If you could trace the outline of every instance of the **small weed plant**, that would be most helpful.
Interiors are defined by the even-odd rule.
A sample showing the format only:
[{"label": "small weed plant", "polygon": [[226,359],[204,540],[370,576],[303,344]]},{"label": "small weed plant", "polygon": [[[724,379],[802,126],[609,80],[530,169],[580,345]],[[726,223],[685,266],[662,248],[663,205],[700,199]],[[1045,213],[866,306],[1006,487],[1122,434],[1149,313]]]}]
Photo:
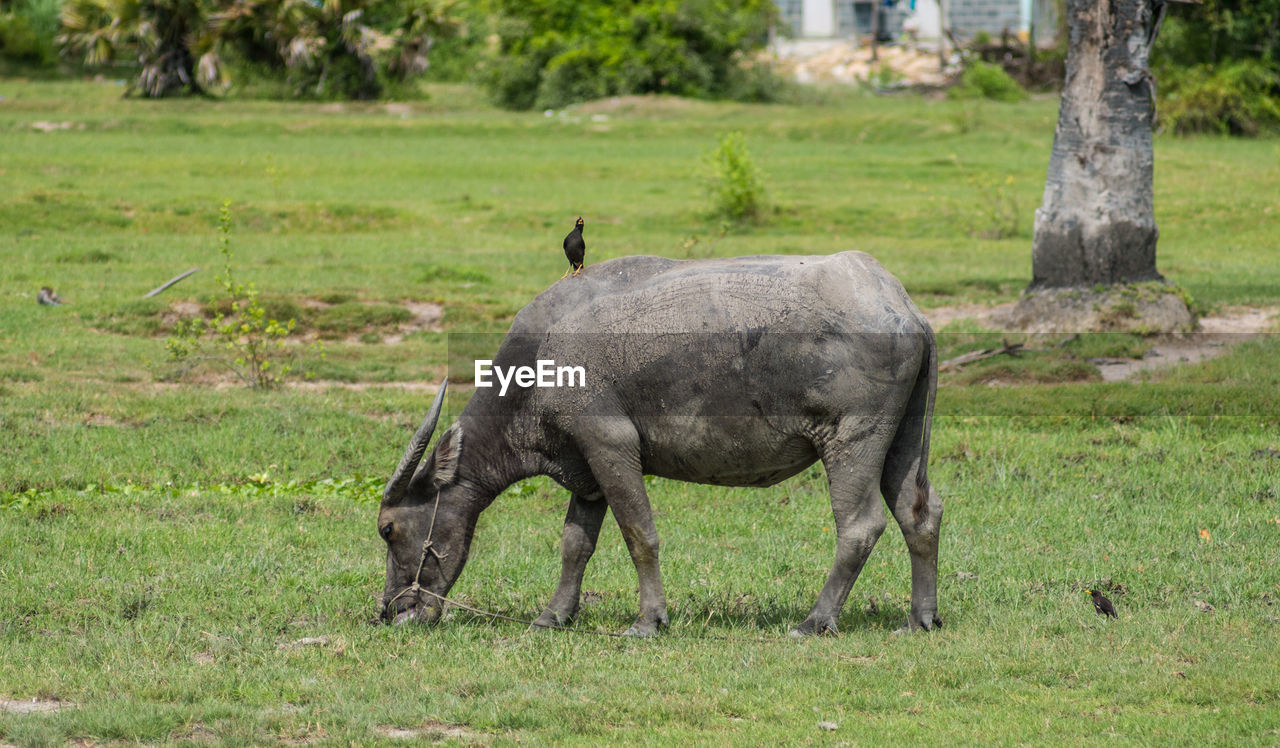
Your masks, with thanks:
[{"label": "small weed plant", "polygon": [[1020,234],[1021,222],[1021,209],[1013,187],[1014,179],[1011,175],[1002,179],[976,179],[972,181],[981,198],[975,212],[976,224],[971,232],[981,238],[998,240],[1016,237]]},{"label": "small weed plant", "polygon": [[981,130],[988,124],[980,99],[964,99],[959,102],[958,106],[950,111],[947,116],[958,133],[964,135]]},{"label": "small weed plant", "polygon": [[298,326],[295,317],[283,322],[268,316],[258,297],[258,292],[252,283],[246,285],[237,281],[233,271],[230,243],[231,225],[231,205],[229,199],[220,206],[218,242],[224,263],[224,271],[217,279],[222,287],[222,294],[213,300],[214,315],[211,320],[200,317],[179,321],[166,345],[170,361],[185,365],[179,374],[184,374],[202,362],[221,362],[250,387],[267,389],[275,387],[295,368],[296,361],[288,359],[291,353],[286,346],[286,340]]},{"label": "small weed plant", "polygon": [[740,224],[759,222],[764,214],[766,203],[763,176],[752,160],[741,132],[732,132],[721,136],[718,147],[707,155],[707,164],[709,168],[708,187],[712,215],[728,222]]},{"label": "small weed plant", "polygon": [[904,85],[906,80],[904,75],[887,64],[880,64],[867,78],[867,82],[873,89],[882,90],[899,88]]}]

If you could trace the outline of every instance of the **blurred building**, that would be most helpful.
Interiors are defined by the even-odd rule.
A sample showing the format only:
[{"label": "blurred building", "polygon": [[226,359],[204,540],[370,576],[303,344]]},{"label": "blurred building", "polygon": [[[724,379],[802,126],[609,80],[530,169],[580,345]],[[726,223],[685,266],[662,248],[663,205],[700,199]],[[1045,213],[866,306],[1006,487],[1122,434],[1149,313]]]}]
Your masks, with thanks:
[{"label": "blurred building", "polygon": [[896,40],[906,34],[924,45],[935,44],[943,37],[943,15],[947,20],[945,26],[961,41],[982,32],[997,36],[1005,32],[1022,35],[1029,34],[1034,23],[1037,40],[1049,40],[1054,30],[1054,0],[776,0],[780,14],[782,35],[795,39],[862,39],[870,36],[877,27],[874,14],[878,13],[880,41]]},{"label": "blurred building", "polygon": [[[903,18],[910,13],[907,2],[886,3],[882,0],[876,2],[856,0],[776,0],[780,12],[781,30],[784,36],[801,39],[848,39],[871,35],[873,28],[873,13],[878,11],[880,15],[881,38],[896,38],[901,32]],[[936,0],[921,0],[925,2],[936,2]]]}]

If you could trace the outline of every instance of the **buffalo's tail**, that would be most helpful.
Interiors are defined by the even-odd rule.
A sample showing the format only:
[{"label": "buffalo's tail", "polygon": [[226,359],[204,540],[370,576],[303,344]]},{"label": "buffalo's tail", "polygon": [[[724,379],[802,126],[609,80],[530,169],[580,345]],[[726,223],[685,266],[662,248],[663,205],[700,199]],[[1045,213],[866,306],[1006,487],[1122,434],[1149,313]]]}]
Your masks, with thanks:
[{"label": "buffalo's tail", "polygon": [[924,511],[928,502],[930,488],[927,473],[929,454],[929,444],[932,425],[933,410],[936,398],[937,376],[937,342],[932,329],[926,324],[924,330],[928,349],[911,396],[912,402],[917,402],[917,398],[923,398],[924,405],[923,426],[915,484],[915,498],[912,508],[914,520],[918,524],[924,520]]}]

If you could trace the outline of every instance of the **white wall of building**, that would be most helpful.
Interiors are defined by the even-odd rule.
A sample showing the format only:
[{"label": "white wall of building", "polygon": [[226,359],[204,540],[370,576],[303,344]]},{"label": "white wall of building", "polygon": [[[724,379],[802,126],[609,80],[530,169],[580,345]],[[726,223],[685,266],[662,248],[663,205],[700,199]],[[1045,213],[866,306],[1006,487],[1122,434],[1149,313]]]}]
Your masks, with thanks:
[{"label": "white wall of building", "polygon": [[835,35],[836,27],[834,0],[803,0],[801,31],[803,37],[831,37]]}]

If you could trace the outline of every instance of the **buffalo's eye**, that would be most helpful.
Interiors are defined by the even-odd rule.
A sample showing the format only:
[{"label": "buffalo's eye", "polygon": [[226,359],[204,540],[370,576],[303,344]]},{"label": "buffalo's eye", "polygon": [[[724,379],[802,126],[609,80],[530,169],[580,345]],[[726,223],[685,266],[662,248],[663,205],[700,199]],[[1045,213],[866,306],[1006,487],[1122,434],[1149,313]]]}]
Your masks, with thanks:
[{"label": "buffalo's eye", "polygon": [[393,525],[390,523],[383,525],[379,528],[379,532],[380,536],[385,540],[383,541],[388,541],[393,531]]}]

